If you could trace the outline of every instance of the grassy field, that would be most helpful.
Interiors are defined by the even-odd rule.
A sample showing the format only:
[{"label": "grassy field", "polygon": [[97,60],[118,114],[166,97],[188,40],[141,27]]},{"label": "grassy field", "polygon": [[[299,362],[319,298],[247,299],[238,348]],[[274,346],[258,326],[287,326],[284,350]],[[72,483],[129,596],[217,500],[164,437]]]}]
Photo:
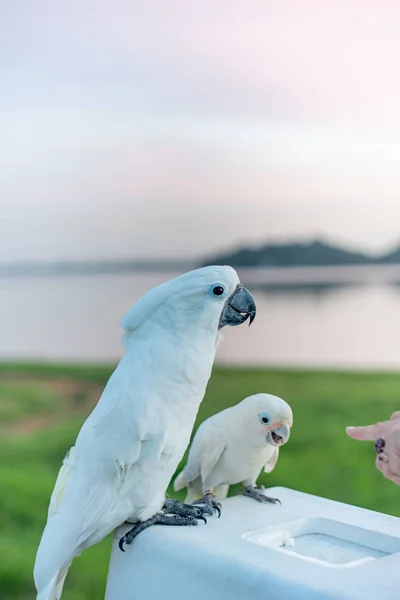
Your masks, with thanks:
[{"label": "grassy field", "polygon": [[[294,416],[294,424],[290,441],[281,452],[281,457],[274,473],[260,477],[265,486],[282,485],[368,508],[400,516],[400,488],[385,480],[374,468],[374,453],[372,445],[354,442],[345,435],[345,425],[366,424],[385,419],[395,410],[400,410],[400,374],[377,374],[216,368],[198,416],[197,425],[209,416],[253,393],[264,391],[281,396],[292,405]],[[30,600],[35,597],[32,576],[35,553],[46,518],[49,499],[62,458],[73,443],[80,426],[95,404],[112,370],[105,367],[48,367],[36,365],[0,365],[0,596],[2,600]],[[103,597],[109,557],[110,538],[75,559],[66,582],[63,600],[91,600]]]}]

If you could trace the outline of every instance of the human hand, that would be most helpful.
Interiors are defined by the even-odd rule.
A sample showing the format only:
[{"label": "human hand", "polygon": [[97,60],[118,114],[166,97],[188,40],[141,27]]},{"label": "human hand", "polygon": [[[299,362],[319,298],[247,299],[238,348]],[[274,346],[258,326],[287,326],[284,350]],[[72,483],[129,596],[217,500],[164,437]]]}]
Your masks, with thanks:
[{"label": "human hand", "polygon": [[346,432],[348,436],[356,440],[369,441],[374,441],[377,454],[376,459],[376,466],[386,478],[400,485],[400,411],[394,413],[389,421],[363,427],[347,427]]}]

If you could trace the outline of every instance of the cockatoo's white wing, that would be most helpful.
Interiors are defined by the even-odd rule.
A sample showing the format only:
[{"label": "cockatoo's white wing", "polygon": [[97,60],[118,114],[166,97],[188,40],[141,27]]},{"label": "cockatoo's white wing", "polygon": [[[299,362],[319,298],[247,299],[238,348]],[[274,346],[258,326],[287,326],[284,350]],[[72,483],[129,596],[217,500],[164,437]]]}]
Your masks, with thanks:
[{"label": "cockatoo's white wing", "polygon": [[226,449],[225,436],[224,431],[219,425],[218,421],[214,418],[210,418],[199,427],[194,438],[190,451],[187,465],[180,475],[175,479],[174,488],[176,491],[189,485],[199,477],[204,482],[217,464]]},{"label": "cockatoo's white wing", "polygon": [[[153,434],[143,421],[140,433],[138,427],[131,425],[128,432],[120,425],[125,421],[118,408],[119,402],[103,402],[98,411],[94,411],[85,424],[75,446],[69,451],[60,470],[49,506],[48,519],[42,538],[37,557],[34,576],[38,589],[46,587],[53,577],[88,545],[89,540],[94,543],[94,538],[102,539],[119,524],[129,517],[129,506],[125,503],[118,501],[121,490],[127,478],[130,478],[130,486],[134,487],[137,497],[132,501],[141,506],[141,494],[147,492],[142,479],[149,463],[153,464],[159,460],[164,438]],[[130,436],[129,456],[124,456],[124,435]],[[108,392],[107,387],[102,398]]]},{"label": "cockatoo's white wing", "polygon": [[48,511],[48,519],[55,515],[58,511],[61,504],[64,491],[73,470],[75,447],[71,447],[68,451],[64,459],[57,478],[50,500]]},{"label": "cockatoo's white wing", "polygon": [[273,452],[271,456],[267,462],[264,467],[264,472],[269,473],[275,468],[279,455],[279,448],[275,447]]},{"label": "cockatoo's white wing", "polygon": [[208,443],[206,439],[202,440],[202,445],[199,451],[201,454],[200,472],[202,481],[205,482],[212,471],[216,466],[226,449],[225,438],[221,433],[217,437],[213,437],[213,441]]}]

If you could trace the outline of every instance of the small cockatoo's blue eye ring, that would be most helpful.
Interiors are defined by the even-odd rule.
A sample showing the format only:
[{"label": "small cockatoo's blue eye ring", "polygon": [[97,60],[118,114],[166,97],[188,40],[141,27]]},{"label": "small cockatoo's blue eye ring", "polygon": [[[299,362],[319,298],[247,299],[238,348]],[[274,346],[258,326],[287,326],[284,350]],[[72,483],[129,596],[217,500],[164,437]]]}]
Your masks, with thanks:
[{"label": "small cockatoo's blue eye ring", "polygon": [[264,413],[260,413],[259,416],[260,421],[264,424],[268,424],[270,420],[270,418],[268,414]]},{"label": "small cockatoo's blue eye ring", "polygon": [[212,294],[215,296],[221,296],[224,294],[225,290],[225,288],[221,285],[218,284],[218,285],[213,286],[212,290]]}]

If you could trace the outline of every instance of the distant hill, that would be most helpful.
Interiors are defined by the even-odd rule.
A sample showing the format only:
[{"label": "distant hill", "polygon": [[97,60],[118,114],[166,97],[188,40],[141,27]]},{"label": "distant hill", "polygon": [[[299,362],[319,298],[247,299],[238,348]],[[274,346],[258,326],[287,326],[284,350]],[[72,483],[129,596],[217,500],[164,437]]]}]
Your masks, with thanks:
[{"label": "distant hill", "polygon": [[378,258],[378,262],[381,264],[400,264],[400,248],[394,250],[389,253]]},{"label": "distant hill", "polygon": [[[382,262],[384,257],[378,259],[372,258],[360,252],[351,251],[319,241],[315,241],[307,243],[266,244],[257,248],[245,247],[229,253],[216,254],[202,261],[202,265],[211,264],[227,264],[237,267],[260,267],[311,266],[373,264],[377,262]],[[400,262],[400,250],[392,254],[397,256],[397,260],[383,262]]]}]

